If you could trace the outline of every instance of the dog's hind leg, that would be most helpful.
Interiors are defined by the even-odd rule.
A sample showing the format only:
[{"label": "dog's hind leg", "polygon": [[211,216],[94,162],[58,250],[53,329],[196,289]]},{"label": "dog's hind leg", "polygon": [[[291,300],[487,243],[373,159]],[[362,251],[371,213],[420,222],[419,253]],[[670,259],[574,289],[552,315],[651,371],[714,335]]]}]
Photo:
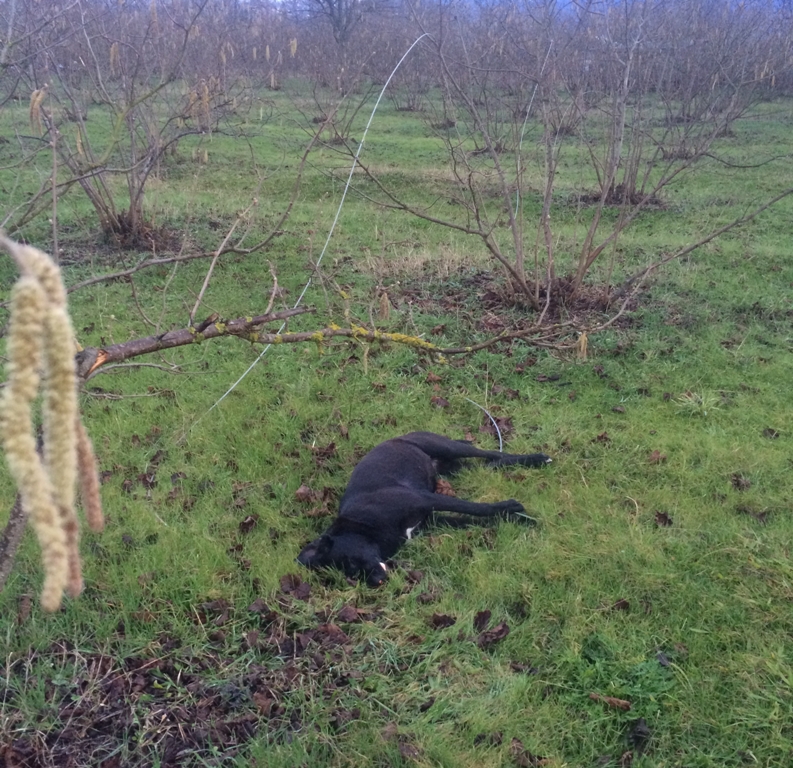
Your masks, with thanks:
[{"label": "dog's hind leg", "polygon": [[422,495],[422,505],[426,510],[427,514],[437,512],[450,512],[468,515],[474,517],[486,517],[507,516],[512,514],[519,515],[525,515],[525,509],[521,503],[513,499],[498,502],[488,503],[473,502],[462,499],[441,494],[427,493]]},{"label": "dog's hind leg", "polygon": [[[463,517],[454,517],[445,515],[433,514],[430,519],[430,524],[433,526],[459,529],[482,525],[487,525],[486,518],[478,518],[474,519]],[[513,511],[510,513],[500,513],[499,517],[533,526],[537,525],[537,519],[526,514]]]},{"label": "dog's hind leg", "polygon": [[454,467],[460,460],[468,458],[477,458],[486,459],[493,466],[501,466],[520,465],[532,467],[539,467],[551,462],[551,458],[542,453],[522,455],[504,453],[497,451],[480,449],[465,441],[453,440],[447,437],[428,432],[412,432],[400,438],[416,446],[432,458],[440,461],[447,465],[441,469],[446,471]]}]

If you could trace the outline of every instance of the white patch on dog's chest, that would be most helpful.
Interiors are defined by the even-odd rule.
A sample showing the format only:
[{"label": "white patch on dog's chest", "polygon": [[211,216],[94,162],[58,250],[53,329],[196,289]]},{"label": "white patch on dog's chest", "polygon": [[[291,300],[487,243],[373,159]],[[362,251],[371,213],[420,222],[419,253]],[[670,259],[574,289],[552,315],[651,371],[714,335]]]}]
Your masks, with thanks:
[{"label": "white patch on dog's chest", "polygon": [[406,537],[409,541],[412,537],[412,534],[415,529],[419,526],[417,525],[406,529]]}]

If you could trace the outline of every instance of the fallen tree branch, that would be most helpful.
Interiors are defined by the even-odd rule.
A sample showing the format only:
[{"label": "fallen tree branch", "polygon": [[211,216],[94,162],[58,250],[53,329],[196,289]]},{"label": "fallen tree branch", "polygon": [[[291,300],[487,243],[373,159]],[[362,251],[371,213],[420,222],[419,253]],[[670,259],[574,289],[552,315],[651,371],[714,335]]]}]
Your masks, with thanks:
[{"label": "fallen tree branch", "polygon": [[265,323],[286,319],[293,316],[314,312],[314,308],[304,308],[300,307],[253,317],[245,317],[223,322],[214,315],[199,325],[120,343],[104,348],[89,347],[82,350],[76,356],[78,377],[84,380],[100,367],[112,363],[118,363],[142,355],[195,343],[227,335],[236,336],[255,342],[263,335],[271,336],[275,334],[260,334],[257,328]]}]

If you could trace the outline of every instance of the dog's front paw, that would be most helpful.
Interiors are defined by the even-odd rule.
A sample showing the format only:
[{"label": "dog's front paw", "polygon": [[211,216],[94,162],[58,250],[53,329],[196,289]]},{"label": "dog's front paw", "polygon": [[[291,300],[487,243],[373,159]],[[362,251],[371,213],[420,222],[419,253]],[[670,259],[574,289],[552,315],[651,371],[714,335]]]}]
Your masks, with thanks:
[{"label": "dog's front paw", "polygon": [[505,515],[516,514],[518,515],[525,514],[525,508],[521,503],[513,499],[512,499],[499,503],[500,512]]},{"label": "dog's front paw", "polygon": [[536,467],[540,467],[550,463],[554,460],[547,455],[542,453],[539,453],[528,456],[529,460],[527,463],[527,466]]},{"label": "dog's front paw", "polygon": [[502,513],[505,517],[511,517],[515,522],[519,522],[534,526],[537,525],[537,520],[527,514],[523,505],[515,500],[509,500],[502,503],[504,505],[504,509]]}]

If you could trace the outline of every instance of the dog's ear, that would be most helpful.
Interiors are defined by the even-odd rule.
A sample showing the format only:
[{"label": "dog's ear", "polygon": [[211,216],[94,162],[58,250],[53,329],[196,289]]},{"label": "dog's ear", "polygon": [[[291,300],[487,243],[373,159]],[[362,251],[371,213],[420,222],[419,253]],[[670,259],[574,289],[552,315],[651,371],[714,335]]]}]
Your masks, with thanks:
[{"label": "dog's ear", "polygon": [[297,558],[298,563],[309,568],[317,568],[322,567],[327,564],[325,560],[331,544],[328,536],[323,535],[303,548]]}]

